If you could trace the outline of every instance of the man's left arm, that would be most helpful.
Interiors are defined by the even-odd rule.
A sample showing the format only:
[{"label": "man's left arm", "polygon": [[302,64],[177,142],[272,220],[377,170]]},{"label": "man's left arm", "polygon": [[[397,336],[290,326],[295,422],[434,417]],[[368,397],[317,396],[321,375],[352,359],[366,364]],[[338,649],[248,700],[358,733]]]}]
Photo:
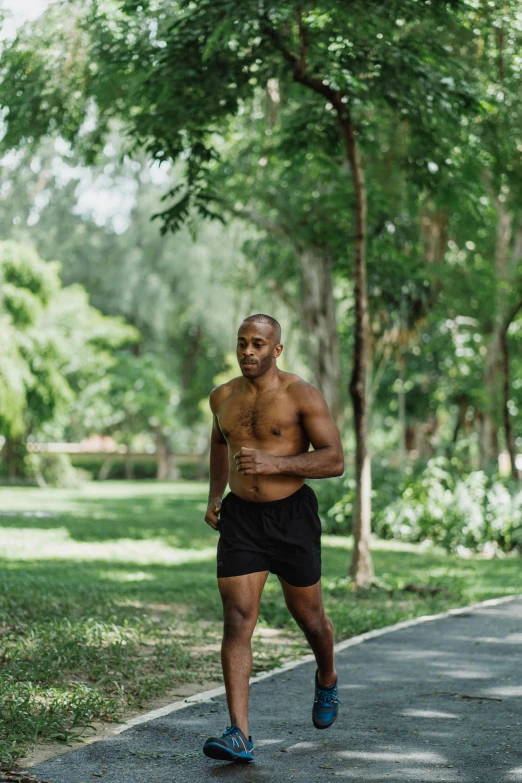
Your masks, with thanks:
[{"label": "man's left arm", "polygon": [[313,385],[302,382],[295,385],[294,395],[301,420],[301,424],[314,450],[291,456],[276,456],[267,454],[259,450],[243,448],[235,456],[238,469],[244,475],[286,475],[307,478],[323,478],[342,475],[344,471],[344,457],[340,434],[323,396]]}]

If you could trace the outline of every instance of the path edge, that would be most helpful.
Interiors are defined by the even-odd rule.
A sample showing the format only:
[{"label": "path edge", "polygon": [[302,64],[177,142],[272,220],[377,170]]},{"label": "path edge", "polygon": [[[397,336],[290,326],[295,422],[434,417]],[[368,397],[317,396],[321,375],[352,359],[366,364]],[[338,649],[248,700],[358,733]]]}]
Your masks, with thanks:
[{"label": "path edge", "polygon": [[[350,647],[359,645],[369,640],[417,625],[458,615],[481,608],[500,605],[518,599],[522,598],[522,593],[499,598],[487,599],[483,601],[451,609],[445,612],[431,615],[425,615],[388,626],[363,633],[337,643],[334,647],[336,653],[344,650]],[[224,685],[214,689],[202,692],[172,703],[135,717],[124,723],[118,725],[109,736],[96,741],[106,740],[136,726],[167,715],[171,713],[199,703],[211,702],[215,698],[225,694]],[[308,654],[286,663],[279,667],[251,678],[250,685],[257,683],[281,673],[287,672],[304,664],[314,661],[314,655]]]}]

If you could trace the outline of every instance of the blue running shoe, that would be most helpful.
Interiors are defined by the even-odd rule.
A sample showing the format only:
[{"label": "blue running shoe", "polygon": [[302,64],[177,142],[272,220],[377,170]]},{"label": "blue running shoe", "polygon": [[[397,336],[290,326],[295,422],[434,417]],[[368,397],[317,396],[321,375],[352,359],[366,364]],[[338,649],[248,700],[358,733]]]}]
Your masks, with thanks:
[{"label": "blue running shoe", "polygon": [[254,760],[253,751],[254,745],[251,737],[246,737],[239,727],[234,724],[226,729],[221,738],[211,737],[205,742],[203,749],[204,754],[210,758],[228,761],[239,761],[246,762]]},{"label": "blue running shoe", "polygon": [[315,695],[312,712],[312,718],[315,728],[320,729],[326,729],[334,723],[338,715],[338,705],[342,704],[338,697],[337,679],[333,685],[328,688],[321,687],[318,682],[318,675],[316,670],[315,681]]}]

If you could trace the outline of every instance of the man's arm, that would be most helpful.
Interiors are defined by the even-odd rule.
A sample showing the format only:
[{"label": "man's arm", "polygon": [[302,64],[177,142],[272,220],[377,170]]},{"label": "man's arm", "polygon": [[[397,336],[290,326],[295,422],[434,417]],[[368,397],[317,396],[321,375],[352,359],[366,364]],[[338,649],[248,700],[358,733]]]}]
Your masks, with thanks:
[{"label": "man's arm", "polygon": [[210,475],[209,498],[207,512],[205,517],[205,521],[216,530],[219,525],[219,513],[221,506],[221,500],[227,484],[228,478],[228,450],[227,443],[220,429],[216,414],[216,404],[215,393],[214,389],[210,396],[210,406],[213,413],[213,422],[210,445]]},{"label": "man's arm", "polygon": [[333,420],[324,397],[313,385],[302,382],[294,384],[293,393],[301,419],[301,424],[314,450],[293,456],[277,456],[269,455],[259,450],[242,448],[235,456],[237,467],[243,475],[267,475],[274,474],[296,476],[307,478],[323,478],[342,475],[344,471],[344,457],[339,430]]}]

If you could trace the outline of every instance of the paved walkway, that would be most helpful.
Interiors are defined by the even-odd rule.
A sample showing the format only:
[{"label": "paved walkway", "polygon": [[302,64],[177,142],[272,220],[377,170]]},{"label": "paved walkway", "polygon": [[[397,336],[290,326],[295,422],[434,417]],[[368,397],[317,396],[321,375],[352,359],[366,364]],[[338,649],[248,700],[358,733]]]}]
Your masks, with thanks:
[{"label": "paved walkway", "polygon": [[31,769],[41,780],[63,783],[198,783],[202,781],[236,781],[240,783],[286,783],[293,781],[331,783],[335,780],[414,782],[445,781],[507,783],[522,781],[522,596],[512,601],[478,608],[382,635],[338,652],[337,663],[343,707],[336,725],[326,731],[314,730],[310,716],[315,665],[310,662],[252,685],[251,699],[251,728],[256,744],[256,762],[247,766],[213,761],[201,755],[200,748],[209,734],[221,733],[228,723],[224,696],[189,707],[124,731],[119,735],[63,755]]}]

